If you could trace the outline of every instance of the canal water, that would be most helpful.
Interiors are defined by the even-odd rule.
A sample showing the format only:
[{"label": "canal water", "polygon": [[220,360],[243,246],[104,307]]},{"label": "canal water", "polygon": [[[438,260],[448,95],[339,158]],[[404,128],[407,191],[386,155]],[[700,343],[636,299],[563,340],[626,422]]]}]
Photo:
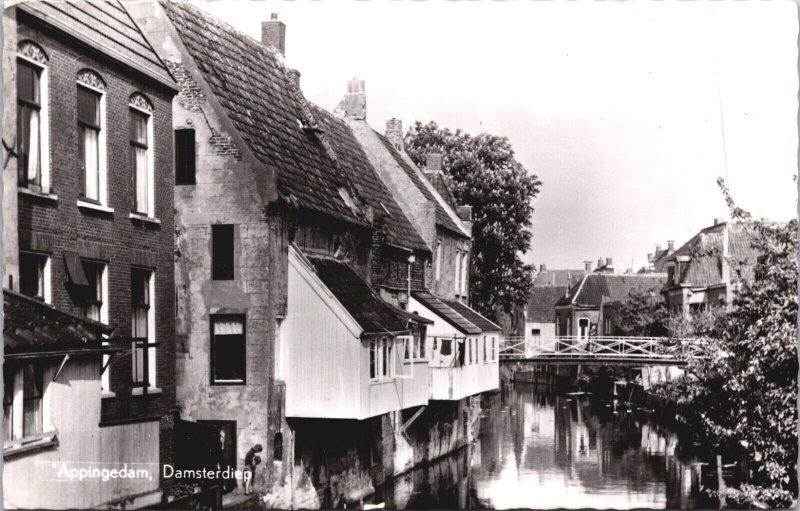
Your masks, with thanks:
[{"label": "canal water", "polygon": [[485,403],[475,443],[440,461],[397,478],[378,491],[387,508],[429,509],[590,508],[630,509],[635,508],[671,509],[714,508],[716,504],[703,489],[716,487],[715,473],[691,442],[653,418],[651,413],[589,396],[575,396],[528,384],[515,384],[492,396]]}]

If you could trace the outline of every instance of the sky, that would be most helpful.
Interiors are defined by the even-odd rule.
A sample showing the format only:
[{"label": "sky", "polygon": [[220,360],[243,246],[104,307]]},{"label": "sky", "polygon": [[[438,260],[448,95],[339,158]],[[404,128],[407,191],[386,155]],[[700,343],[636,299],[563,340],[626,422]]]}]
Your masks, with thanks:
[{"label": "sky", "polygon": [[416,121],[436,121],[441,127],[508,136],[520,162],[543,182],[532,219],[533,242],[525,262],[556,268],[583,268],[583,261],[612,257],[618,271],[646,264],[647,253],[673,239],[678,247],[700,229],[729,214],[715,180],[725,178],[738,205],[760,218],[785,221],[797,216],[797,173],[798,15],[795,2],[574,2],[517,0],[497,1],[217,0],[197,5],[259,40],[261,22],[274,12],[287,25],[286,62],[301,72],[301,86],[306,97],[330,111],[337,106],[351,77],[365,79],[369,124],[382,133],[388,118],[401,118],[405,129]]}]

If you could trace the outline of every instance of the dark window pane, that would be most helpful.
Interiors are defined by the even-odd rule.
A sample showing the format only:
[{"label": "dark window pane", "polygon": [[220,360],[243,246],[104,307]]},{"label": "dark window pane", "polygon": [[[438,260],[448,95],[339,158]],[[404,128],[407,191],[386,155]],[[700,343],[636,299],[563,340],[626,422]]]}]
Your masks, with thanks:
[{"label": "dark window pane", "polygon": [[214,318],[212,326],[212,334],[213,352],[212,381],[221,382],[237,383],[245,381],[246,371],[246,344],[243,318]]},{"label": "dark window pane", "polygon": [[12,438],[12,428],[13,420],[12,416],[13,410],[14,378],[14,367],[7,363],[3,365],[3,380],[4,384],[3,405],[4,420],[3,424],[4,428],[4,441],[10,441]]},{"label": "dark window pane", "polygon": [[34,103],[39,104],[40,93],[39,86],[39,76],[40,70],[22,61],[18,61],[17,76],[17,93],[19,99]]},{"label": "dark window pane", "polygon": [[148,143],[147,136],[147,126],[148,116],[140,112],[131,109],[130,124],[130,142],[138,144],[147,147]]},{"label": "dark window pane", "polygon": [[23,437],[27,437],[37,435],[42,433],[43,418],[42,409],[43,381],[43,367],[39,364],[29,364],[24,366],[23,391]]},{"label": "dark window pane", "polygon": [[99,94],[82,87],[78,87],[78,121],[99,128],[100,124],[100,110],[99,106],[100,98]]},{"label": "dark window pane", "polygon": [[132,270],[131,291],[132,305],[137,306],[150,306],[149,287],[149,283],[151,274],[150,270],[134,269]]},{"label": "dark window pane", "polygon": [[44,268],[45,258],[41,256],[27,253],[20,253],[20,292],[25,295],[38,298],[44,298]]},{"label": "dark window pane", "polygon": [[180,129],[175,131],[175,160],[176,184],[195,184],[195,131],[192,129]]},{"label": "dark window pane", "polygon": [[232,280],[234,277],[234,225],[212,225],[212,278],[215,280]]}]

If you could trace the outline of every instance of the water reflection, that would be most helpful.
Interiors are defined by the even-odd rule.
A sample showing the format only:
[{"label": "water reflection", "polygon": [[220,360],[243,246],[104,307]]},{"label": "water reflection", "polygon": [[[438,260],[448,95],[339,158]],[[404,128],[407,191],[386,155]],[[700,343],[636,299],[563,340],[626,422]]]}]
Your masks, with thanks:
[{"label": "water reflection", "polygon": [[682,509],[714,506],[700,489],[714,482],[711,471],[683,449],[678,434],[652,420],[648,416],[584,397],[558,395],[530,385],[519,385],[507,389],[505,394],[493,397],[483,415],[476,444],[424,469],[416,470],[395,481],[381,492],[387,507],[457,509],[484,508],[605,508],[626,509],[633,508]]}]

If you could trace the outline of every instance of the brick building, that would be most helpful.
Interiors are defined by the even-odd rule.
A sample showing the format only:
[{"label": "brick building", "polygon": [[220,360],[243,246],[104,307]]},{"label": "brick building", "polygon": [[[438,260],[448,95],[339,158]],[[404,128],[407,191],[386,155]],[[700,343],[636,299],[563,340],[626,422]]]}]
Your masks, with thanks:
[{"label": "brick building", "polygon": [[[116,450],[120,460],[142,460],[141,455],[155,453],[148,463],[171,463],[173,458],[172,427],[175,406],[174,357],[172,106],[177,85],[121,3],[77,4],[38,2],[20,4],[5,9],[4,79],[16,96],[4,115],[5,183],[13,185],[3,193],[12,200],[4,206],[4,219],[16,227],[16,244],[6,244],[4,288],[46,303],[68,315],[84,317],[110,327],[119,341],[115,354],[105,356],[100,367],[98,415],[106,449]],[[132,500],[139,505],[160,500],[158,479],[146,489],[122,486],[111,492],[88,486],[80,489],[85,506],[108,505],[115,501]],[[136,446],[123,425],[141,424]],[[15,234],[4,229],[4,243]],[[52,505],[53,500],[43,500],[36,507]],[[7,255],[17,245],[17,255]],[[46,498],[46,492],[33,497]]]},{"label": "brick building", "polygon": [[713,225],[704,228],[679,248],[663,259],[663,267],[668,275],[662,292],[671,313],[685,315],[731,304],[738,291],[751,280],[757,253],[751,246],[755,233],[744,224],[726,222],[721,219],[715,219]]},{"label": "brick building", "polygon": [[556,336],[574,337],[578,341],[601,335],[614,329],[605,324],[602,312],[606,303],[626,301],[631,292],[646,293],[657,297],[667,279],[665,274],[624,274],[588,273],[567,292],[569,293],[555,303]]}]

